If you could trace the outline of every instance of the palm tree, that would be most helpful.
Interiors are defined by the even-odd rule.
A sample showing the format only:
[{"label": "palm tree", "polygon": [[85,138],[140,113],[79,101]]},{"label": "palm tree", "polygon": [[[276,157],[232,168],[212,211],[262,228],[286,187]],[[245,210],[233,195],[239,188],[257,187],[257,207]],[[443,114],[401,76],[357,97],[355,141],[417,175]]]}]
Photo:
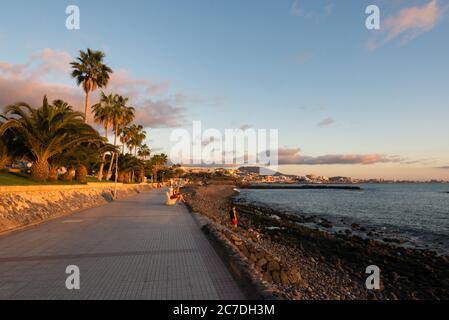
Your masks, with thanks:
[{"label": "palm tree", "polygon": [[132,135],[131,144],[133,148],[134,152],[134,156],[137,156],[138,150],[142,145],[146,138],[146,131],[144,131],[142,126],[141,125],[135,126],[137,125],[134,125],[132,131],[133,132]]},{"label": "palm tree", "polygon": [[151,155],[151,151],[147,144],[144,144],[139,147],[138,156],[142,158],[144,159],[142,160],[146,160],[146,157],[149,157]]},{"label": "palm tree", "polygon": [[123,128],[120,133],[120,141],[122,145],[122,154],[125,154],[125,146],[127,146],[131,151],[129,142],[130,143],[132,136],[132,131],[130,126],[127,126]]},{"label": "palm tree", "polygon": [[139,170],[144,166],[143,162],[130,154],[127,154],[123,155],[119,155],[118,177],[117,178],[118,182],[126,182],[124,183],[130,182],[131,178],[131,172]]},{"label": "palm tree", "polygon": [[[101,95],[100,102],[92,106],[92,110],[94,115],[94,120],[96,123],[103,124],[105,131],[105,135],[106,141],[108,138],[108,131],[111,124],[113,123],[114,113],[113,107],[115,102],[114,99],[114,95],[110,94],[111,95],[106,96],[102,90]],[[98,180],[101,181],[103,177],[103,172],[105,163],[106,153],[104,153],[102,157],[102,162],[101,162],[98,174]]]},{"label": "palm tree", "polygon": [[167,163],[168,159],[167,154],[166,156],[163,152],[162,154],[156,155],[155,155],[151,158],[152,170],[152,179],[154,183],[157,179],[157,173],[160,169],[163,166]]},{"label": "palm tree", "polygon": [[73,70],[71,76],[76,79],[77,85],[82,86],[86,96],[85,99],[85,108],[84,119],[87,124],[88,103],[89,101],[89,94],[99,88],[104,88],[108,83],[110,78],[110,74],[114,71],[106,65],[103,62],[105,55],[102,51],[95,51],[88,48],[86,53],[82,49],[79,53],[80,55],[77,60],[71,63]]},{"label": "palm tree", "polygon": [[66,102],[60,99],[58,99],[53,101],[53,106],[56,110],[57,109],[62,112],[68,112],[73,111],[73,107]]},{"label": "palm tree", "polygon": [[43,181],[47,179],[49,175],[49,159],[53,156],[64,151],[75,147],[84,142],[91,142],[98,141],[100,138],[97,131],[90,126],[84,123],[82,113],[70,111],[69,109],[61,110],[61,108],[53,106],[49,104],[46,97],[44,97],[42,106],[38,108],[33,108],[25,103],[18,103],[14,105],[7,106],[5,110],[5,115],[10,117],[0,126],[0,137],[7,131],[13,131],[23,142],[28,150],[30,159],[33,163],[31,169],[31,176],[33,180],[39,181]]},{"label": "palm tree", "polygon": [[4,169],[7,165],[11,162],[12,158],[9,151],[7,146],[6,141],[3,140],[3,137],[0,137],[0,170]]},{"label": "palm tree", "polygon": [[122,143],[126,143],[131,154],[134,153],[134,156],[137,156],[137,153],[138,149],[146,138],[146,133],[141,125],[136,125],[134,124],[125,128],[123,131],[121,141]]},{"label": "palm tree", "polygon": [[[127,107],[128,98],[117,95],[116,94],[114,98],[113,113],[114,139],[114,147],[118,146],[117,145],[117,138],[120,132],[123,128],[134,120],[135,114],[135,109],[132,107]],[[108,181],[112,175],[112,168],[114,160],[117,156],[117,151],[112,156],[109,167],[107,177]]]},{"label": "palm tree", "polygon": [[75,177],[78,183],[86,183],[87,181],[88,167],[96,167],[102,160],[102,155],[107,152],[111,152],[115,151],[115,147],[105,142],[97,143],[84,143],[80,145],[74,150],[66,154],[66,161],[67,165],[75,168]]}]

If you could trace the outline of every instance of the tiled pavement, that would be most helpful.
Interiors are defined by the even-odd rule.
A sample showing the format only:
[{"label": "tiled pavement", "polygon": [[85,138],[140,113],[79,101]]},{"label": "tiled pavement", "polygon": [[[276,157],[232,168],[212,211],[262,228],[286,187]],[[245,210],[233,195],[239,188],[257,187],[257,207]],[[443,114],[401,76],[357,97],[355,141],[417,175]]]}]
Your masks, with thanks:
[{"label": "tiled pavement", "polygon": [[[124,200],[117,201],[101,207],[90,209],[40,225],[36,227],[0,237],[0,299],[201,299],[244,299],[242,292],[214,250],[184,206],[167,207],[163,204],[164,198],[163,191],[154,191]],[[77,265],[80,270],[80,290],[68,290],[64,284],[68,276],[65,272],[68,265]]]}]

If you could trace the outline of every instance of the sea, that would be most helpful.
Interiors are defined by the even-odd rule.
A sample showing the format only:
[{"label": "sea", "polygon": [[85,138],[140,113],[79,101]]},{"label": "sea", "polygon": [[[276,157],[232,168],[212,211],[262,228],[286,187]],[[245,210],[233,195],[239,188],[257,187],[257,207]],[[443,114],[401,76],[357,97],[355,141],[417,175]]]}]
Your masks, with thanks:
[{"label": "sea", "polygon": [[401,245],[423,249],[432,250],[440,254],[449,255],[449,184],[429,183],[399,183],[397,184],[360,184],[361,190],[327,189],[294,189],[290,190],[262,189],[241,189],[237,201],[269,207],[293,214],[321,217],[333,222],[336,227],[342,227],[349,226],[354,223],[380,233],[382,237],[400,239]]}]

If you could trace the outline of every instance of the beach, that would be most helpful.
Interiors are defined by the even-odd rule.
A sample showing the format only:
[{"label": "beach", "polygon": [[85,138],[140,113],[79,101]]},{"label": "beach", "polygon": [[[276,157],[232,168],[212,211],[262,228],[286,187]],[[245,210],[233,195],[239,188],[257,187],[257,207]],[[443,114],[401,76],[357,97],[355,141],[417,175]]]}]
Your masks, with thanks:
[{"label": "beach", "polygon": [[[311,217],[288,214],[272,208],[240,203],[235,203],[236,185],[229,181],[209,181],[205,186],[191,186],[184,188],[185,197],[192,211],[200,213],[220,225],[229,226],[228,213],[232,205],[236,205],[239,216],[239,228],[234,232],[237,236],[264,249],[284,264],[299,271],[301,280],[294,284],[288,283],[274,277],[266,277],[266,270],[254,262],[251,270],[262,282],[274,289],[279,297],[286,299],[326,299],[343,300],[366,299],[449,299],[449,257],[442,255],[437,255],[434,251],[400,247],[395,242],[387,243],[373,239],[366,239],[351,233],[333,233],[306,226]],[[367,277],[366,268],[371,265],[377,265],[381,271],[381,290],[367,290],[365,284]],[[320,219],[323,226],[330,222],[325,219]]]}]

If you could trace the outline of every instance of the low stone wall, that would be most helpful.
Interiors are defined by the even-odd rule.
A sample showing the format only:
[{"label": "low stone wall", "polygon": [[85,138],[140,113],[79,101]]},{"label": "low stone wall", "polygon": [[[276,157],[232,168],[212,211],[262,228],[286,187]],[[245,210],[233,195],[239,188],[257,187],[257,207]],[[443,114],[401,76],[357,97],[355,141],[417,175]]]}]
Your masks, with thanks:
[{"label": "low stone wall", "polygon": [[[102,205],[112,201],[113,194],[115,186],[114,183],[93,183],[85,185],[55,185],[33,186],[4,186],[0,187],[0,233],[11,231],[26,226],[42,222],[46,220],[69,214],[81,210]],[[117,184],[117,194],[118,198],[122,198],[134,195],[152,188],[150,184],[132,185]]]}]

